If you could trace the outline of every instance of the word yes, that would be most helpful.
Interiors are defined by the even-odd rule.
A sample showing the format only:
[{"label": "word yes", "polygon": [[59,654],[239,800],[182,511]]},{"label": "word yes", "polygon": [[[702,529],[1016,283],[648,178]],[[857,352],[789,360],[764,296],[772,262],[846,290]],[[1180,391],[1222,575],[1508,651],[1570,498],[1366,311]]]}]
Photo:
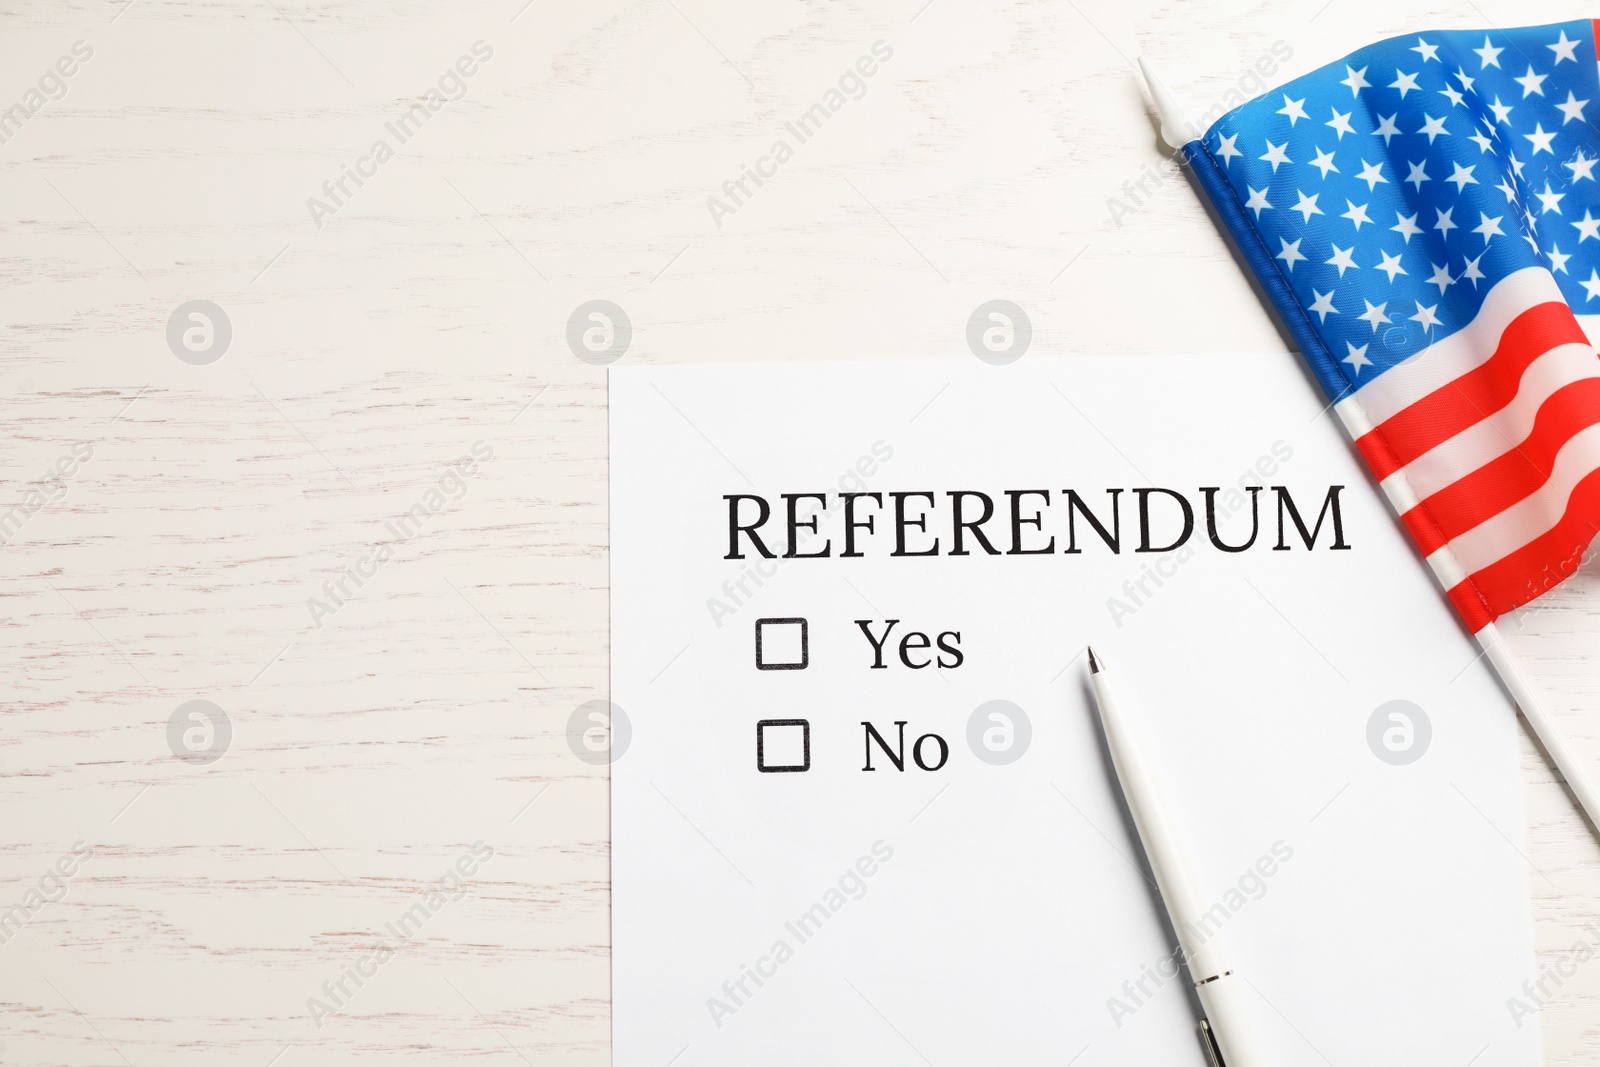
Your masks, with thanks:
[{"label": "word yes", "polygon": [[[960,631],[944,631],[937,635],[938,659],[925,655],[916,662],[911,655],[931,648],[932,643],[926,632],[908,631],[898,642],[898,657],[903,666],[915,670],[925,668],[935,663],[942,669],[953,669],[961,666],[965,658],[959,647],[961,636]],[[854,620],[873,649],[874,661],[870,669],[887,669],[884,657],[891,633],[900,620],[885,620],[883,635],[874,637],[872,629],[873,620]]]}]

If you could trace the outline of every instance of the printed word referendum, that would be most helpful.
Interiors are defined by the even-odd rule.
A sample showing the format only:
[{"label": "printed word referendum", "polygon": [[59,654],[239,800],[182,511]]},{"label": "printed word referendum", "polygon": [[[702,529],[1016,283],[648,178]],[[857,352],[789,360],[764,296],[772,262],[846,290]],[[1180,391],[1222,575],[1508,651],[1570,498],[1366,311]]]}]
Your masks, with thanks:
[{"label": "printed word referendum", "polygon": [[[1340,497],[1344,485],[1326,486],[1315,509],[1297,502],[1288,486],[1198,487],[1196,498],[1169,487],[1105,488],[1103,497],[1088,499],[1076,490],[1014,489],[995,494],[971,490],[890,492],[784,493],[779,506],[757,494],[727,494],[727,560],[743,560],[748,552],[767,559],[856,558],[891,547],[888,557],[1079,554],[1088,546],[1113,552],[1169,553],[1189,543],[1203,521],[1206,539],[1218,551],[1238,553],[1263,543],[1261,493],[1270,490],[1269,513],[1276,513],[1272,551],[1290,551],[1295,540],[1306,549],[1348,550]],[[1217,522],[1243,509],[1248,495],[1250,534],[1238,530],[1225,539]],[[818,543],[822,519],[835,509],[831,496],[841,505],[839,527]]]}]

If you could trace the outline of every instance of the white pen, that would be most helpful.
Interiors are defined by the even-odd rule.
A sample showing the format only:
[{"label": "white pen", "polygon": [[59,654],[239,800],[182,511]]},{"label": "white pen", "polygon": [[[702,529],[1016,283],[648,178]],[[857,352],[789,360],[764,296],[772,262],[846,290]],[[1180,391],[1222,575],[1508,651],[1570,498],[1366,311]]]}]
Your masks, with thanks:
[{"label": "white pen", "polygon": [[1217,930],[1207,937],[1200,933],[1205,907],[1196,891],[1182,849],[1169,824],[1154,781],[1129,723],[1120,711],[1103,661],[1089,648],[1088,662],[1101,722],[1117,777],[1180,945],[1205,1016],[1200,1025],[1207,1048],[1218,1067],[1266,1067],[1245,1000],[1244,980],[1230,968]]}]

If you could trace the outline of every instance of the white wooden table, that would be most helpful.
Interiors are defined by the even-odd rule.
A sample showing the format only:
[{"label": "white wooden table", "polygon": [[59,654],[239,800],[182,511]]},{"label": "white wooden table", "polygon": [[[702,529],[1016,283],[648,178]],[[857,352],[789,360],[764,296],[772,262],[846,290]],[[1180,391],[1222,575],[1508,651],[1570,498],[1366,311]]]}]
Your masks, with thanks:
[{"label": "white wooden table", "polygon": [[[1549,22],[1572,14],[1556,3],[1108,3],[737,4],[725,1],[366,3],[13,0],[0,14],[0,133],[6,486],[0,559],[5,729],[0,735],[0,910],[26,904],[0,947],[0,1061],[23,1064],[497,1062],[600,1063],[608,1061],[608,830],[606,770],[575,759],[564,735],[571,710],[607,690],[605,371],[575,358],[565,339],[569,314],[591,298],[615,301],[633,323],[630,362],[966,356],[965,318],[981,300],[1010,298],[1031,315],[1036,354],[1285,347],[1183,178],[1151,181],[1130,215],[1108,208],[1162,159],[1131,56],[1158,56],[1173,87],[1199,106],[1220,98],[1279,44],[1274,84],[1382,36],[1420,28]],[[1541,956],[1554,963],[1600,919],[1600,853],[1534,747],[1525,740],[1530,877]],[[1600,573],[1593,565],[1525,620],[1514,641],[1600,774]],[[1540,1015],[1549,1063],[1592,1063],[1600,1053],[1600,965],[1581,967]],[[213,301],[232,327],[226,351],[174,355],[167,319],[189,300]],[[786,132],[880,41],[889,51],[802,143]],[[409,911],[458,860],[472,871],[459,898]],[[222,708],[232,736],[196,720],[167,724],[192,699]],[[44,473],[81,442],[93,455],[53,482]],[[468,477],[452,472],[477,441],[493,453]],[[384,525],[420,504],[404,541]],[[215,762],[175,758],[178,751],[227,749]],[[793,158],[762,161],[784,137]]]}]

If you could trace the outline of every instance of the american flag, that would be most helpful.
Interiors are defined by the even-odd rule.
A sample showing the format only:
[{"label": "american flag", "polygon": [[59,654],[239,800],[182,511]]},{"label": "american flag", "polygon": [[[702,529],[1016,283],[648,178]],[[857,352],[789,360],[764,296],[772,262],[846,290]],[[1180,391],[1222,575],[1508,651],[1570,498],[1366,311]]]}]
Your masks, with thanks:
[{"label": "american flag", "polygon": [[1378,42],[1229,112],[1185,148],[1194,171],[1286,322],[1330,401],[1470,629],[1476,632],[1572,575],[1600,527],[1600,361],[1574,315],[1600,312],[1600,67],[1596,23],[1585,21],[1510,30],[1430,32]]}]

